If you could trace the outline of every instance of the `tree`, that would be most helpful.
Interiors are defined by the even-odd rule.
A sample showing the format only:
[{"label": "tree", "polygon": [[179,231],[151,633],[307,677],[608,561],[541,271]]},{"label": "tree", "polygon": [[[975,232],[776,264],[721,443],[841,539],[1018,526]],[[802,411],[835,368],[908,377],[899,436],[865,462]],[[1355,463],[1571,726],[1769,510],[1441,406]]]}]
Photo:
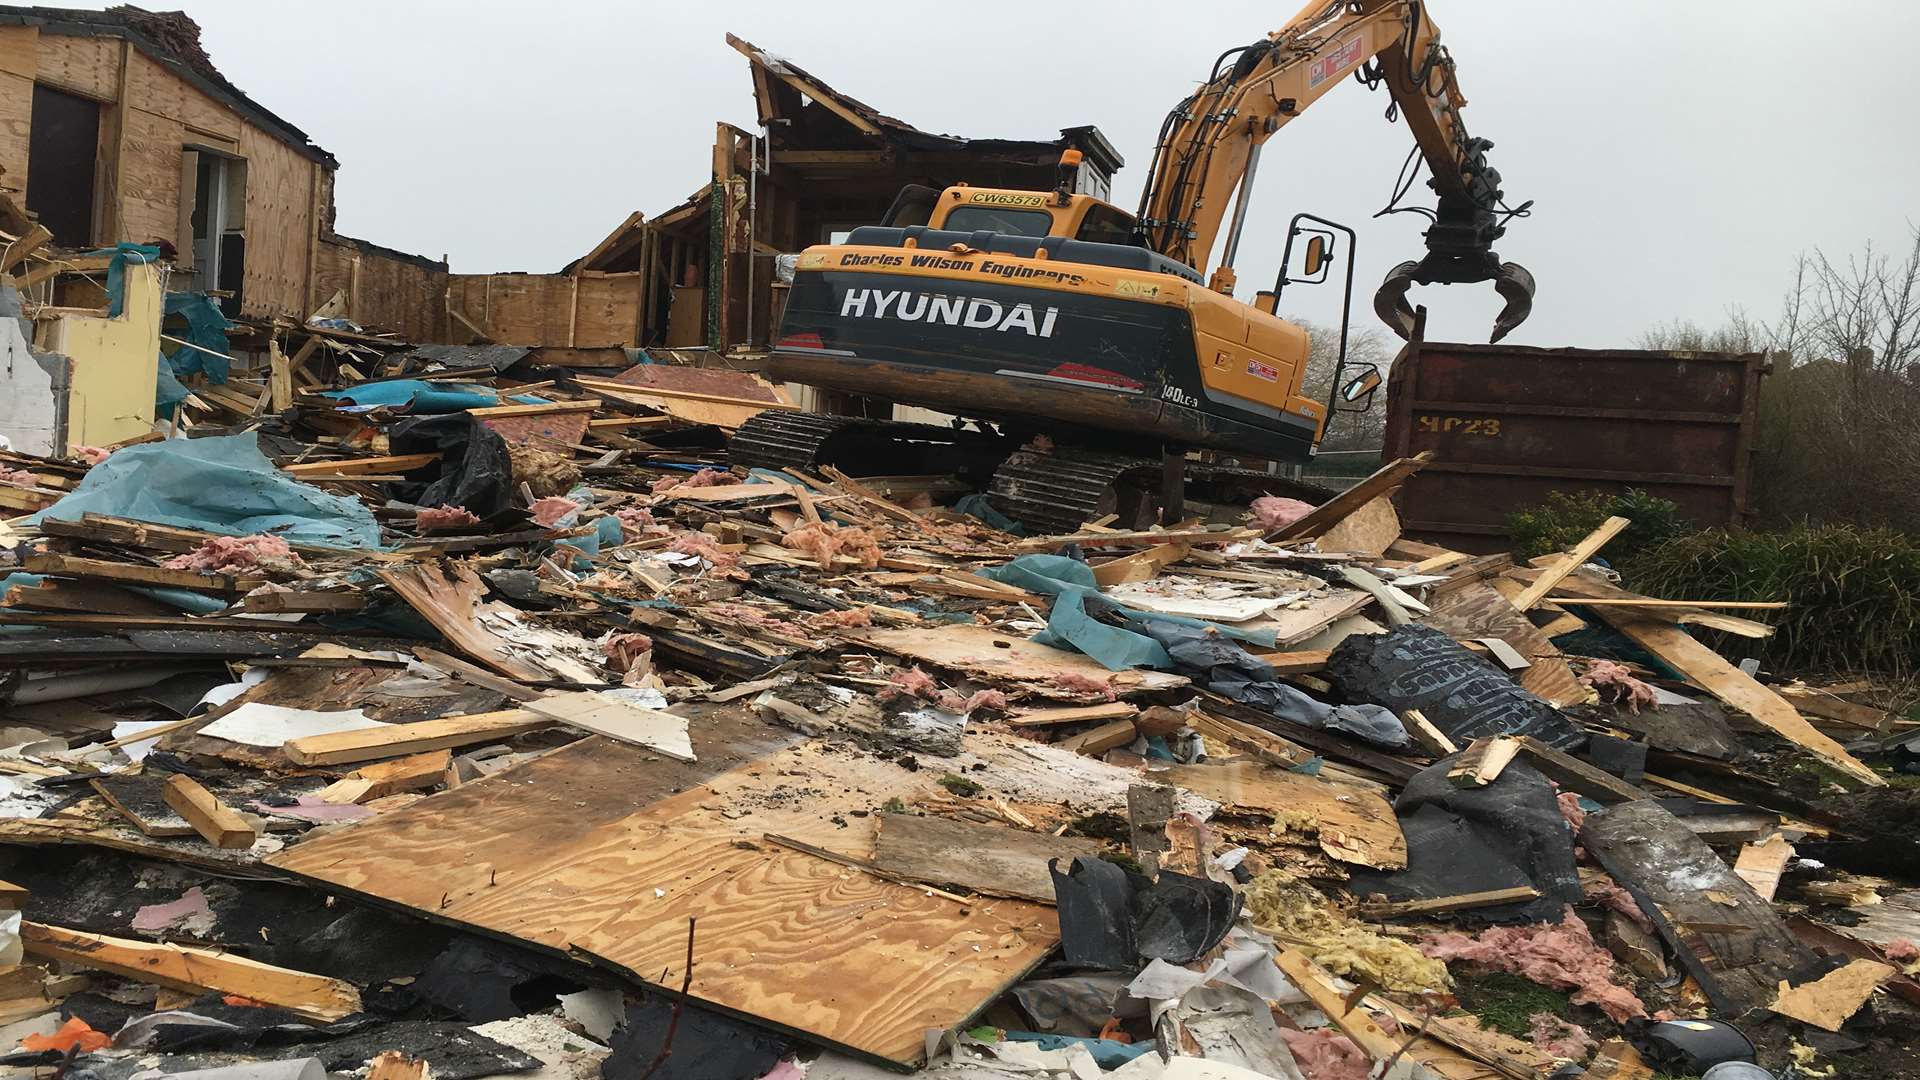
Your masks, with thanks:
[{"label": "tree", "polygon": [[[1379,451],[1383,447],[1386,416],[1386,398],[1384,380],[1399,349],[1383,331],[1370,327],[1350,328],[1347,357],[1349,365],[1370,363],[1377,366],[1383,378],[1383,389],[1376,393],[1365,412],[1339,412],[1330,418],[1321,451]],[[1324,403],[1329,400],[1339,358],[1339,328],[1334,326],[1323,326],[1302,320],[1293,320],[1308,332],[1311,345],[1302,393],[1309,398]],[[1359,373],[1350,366],[1344,378],[1351,379]]]}]

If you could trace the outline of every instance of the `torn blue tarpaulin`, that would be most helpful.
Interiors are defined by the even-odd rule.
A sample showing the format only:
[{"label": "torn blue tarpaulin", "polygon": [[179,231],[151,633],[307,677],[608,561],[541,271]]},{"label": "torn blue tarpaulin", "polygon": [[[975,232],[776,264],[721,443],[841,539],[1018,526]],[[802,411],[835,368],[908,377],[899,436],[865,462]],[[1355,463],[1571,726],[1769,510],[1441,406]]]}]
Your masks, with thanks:
[{"label": "torn blue tarpaulin", "polygon": [[214,299],[204,293],[168,293],[163,300],[165,316],[179,316],[188,324],[183,332],[174,335],[194,346],[178,345],[170,352],[162,349],[174,374],[181,377],[202,372],[212,384],[224,384],[229,378],[231,346],[226,332],[232,327]]},{"label": "torn blue tarpaulin", "polygon": [[[406,407],[415,414],[442,414],[494,406],[501,403],[501,396],[490,388],[476,384],[428,381],[417,379],[393,379],[359,384],[343,390],[329,391],[322,395],[363,407]],[[509,398],[519,404],[546,404],[547,400],[533,395],[520,395]]]},{"label": "torn blue tarpaulin", "polygon": [[963,497],[955,503],[953,509],[957,512],[971,516],[998,530],[1017,536],[1027,536],[1027,531],[1023,525],[1006,516],[993,506],[986,495],[977,492]]},{"label": "torn blue tarpaulin", "polygon": [[155,417],[164,420],[171,420],[178,405],[188,397],[190,392],[174,375],[170,363],[160,362],[157,366],[155,409]]},{"label": "torn blue tarpaulin", "polygon": [[123,242],[111,249],[101,249],[88,254],[98,255],[111,253],[107,276],[108,318],[119,318],[124,308],[124,278],[126,265],[143,265],[157,261],[161,250],[156,246]]},{"label": "torn blue tarpaulin", "polygon": [[1096,605],[1095,611],[1112,610],[1132,621],[1164,623],[1207,630],[1264,647],[1273,647],[1276,639],[1273,630],[1251,631],[1190,618],[1136,610],[1114,602],[1100,591],[1090,565],[1065,555],[1025,555],[1001,566],[979,571],[983,577],[1030,591],[1056,595],[1047,630],[1034,637],[1035,642],[1081,651],[1114,671],[1143,666],[1172,670],[1175,666],[1163,647],[1146,635],[1100,622],[1086,609],[1089,602]]},{"label": "torn blue tarpaulin", "polygon": [[356,499],[333,495],[281,472],[260,451],[255,434],[164,441],[125,447],[89,471],[76,489],[33,519],[81,520],[87,512],[230,535],[273,533],[292,543],[366,549],[382,547],[379,527],[371,513]]}]

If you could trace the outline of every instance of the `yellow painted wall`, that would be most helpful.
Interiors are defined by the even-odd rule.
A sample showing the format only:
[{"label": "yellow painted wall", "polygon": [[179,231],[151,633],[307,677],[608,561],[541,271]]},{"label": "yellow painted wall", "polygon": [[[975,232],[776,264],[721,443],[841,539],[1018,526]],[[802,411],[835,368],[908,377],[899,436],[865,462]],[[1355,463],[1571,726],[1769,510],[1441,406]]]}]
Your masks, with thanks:
[{"label": "yellow painted wall", "polygon": [[68,448],[80,445],[102,446],[144,434],[152,429],[160,344],[162,300],[165,284],[162,270],[152,265],[128,265],[125,277],[125,304],[120,318],[112,319],[65,315],[51,326],[46,347],[69,357],[73,361],[68,420]]}]

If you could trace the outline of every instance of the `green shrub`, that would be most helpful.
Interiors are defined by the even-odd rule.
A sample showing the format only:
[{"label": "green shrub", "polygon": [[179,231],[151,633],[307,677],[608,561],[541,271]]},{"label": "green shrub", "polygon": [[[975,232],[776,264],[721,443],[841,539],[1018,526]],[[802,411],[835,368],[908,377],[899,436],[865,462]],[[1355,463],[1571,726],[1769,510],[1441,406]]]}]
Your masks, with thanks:
[{"label": "green shrub", "polygon": [[1552,492],[1543,504],[1513,513],[1508,520],[1514,558],[1520,561],[1572,547],[1612,516],[1627,517],[1633,524],[1609,541],[1602,554],[1611,565],[1630,557],[1634,552],[1688,533],[1694,526],[1683,518],[1676,504],[1637,488],[1620,493],[1589,490],[1576,493]]},{"label": "green shrub", "polygon": [[1709,642],[1731,657],[1751,654],[1775,670],[1790,672],[1843,672],[1903,676],[1920,667],[1920,538],[1887,529],[1862,529],[1845,525],[1801,526],[1777,532],[1704,531],[1643,548],[1617,565],[1630,589],[1656,598],[1739,601],[1788,601],[1790,608],[1760,616],[1778,630],[1767,640],[1713,638]]}]

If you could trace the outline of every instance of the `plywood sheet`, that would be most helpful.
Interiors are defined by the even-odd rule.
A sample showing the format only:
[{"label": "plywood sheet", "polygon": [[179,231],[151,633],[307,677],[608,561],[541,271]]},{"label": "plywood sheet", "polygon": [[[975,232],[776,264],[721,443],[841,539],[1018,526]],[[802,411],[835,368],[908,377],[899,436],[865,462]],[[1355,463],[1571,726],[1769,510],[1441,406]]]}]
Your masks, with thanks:
[{"label": "plywood sheet", "polygon": [[133,49],[127,69],[128,91],[125,100],[142,110],[178,121],[199,133],[216,135],[227,141],[238,141],[243,123],[237,113],[207,95],[163,67],[138,49]]},{"label": "plywood sheet", "polygon": [[38,56],[39,32],[37,27],[29,26],[0,26],[0,72],[15,75],[32,80],[38,75]]},{"label": "plywood sheet", "polygon": [[4,165],[5,173],[0,176],[0,187],[22,193],[17,201],[23,205],[30,149],[30,122],[34,84],[32,78],[0,71],[0,165]]},{"label": "plywood sheet", "polygon": [[579,949],[641,981],[678,989],[683,975],[688,918],[698,919],[691,995],[705,1004],[874,1058],[911,1066],[922,1056],[922,1031],[959,1024],[1040,960],[1058,940],[1052,909],[1018,900],[979,900],[968,906],[759,839],[768,831],[847,851],[849,833],[833,823],[837,796],[772,799],[774,787],[804,785],[804,764],[863,769],[875,782],[862,795],[831,784],[841,801],[933,782],[889,764],[855,764],[844,754],[805,757],[802,747],[778,748],[789,736],[749,718],[693,725],[699,763],[663,762],[643,749],[593,738],[363,823],[303,842],[273,857],[271,865],[336,887],[412,907],[428,917],[470,925],[556,950]]},{"label": "plywood sheet", "polygon": [[883,868],[907,878],[936,885],[958,885],[977,892],[1023,898],[1049,904],[1055,902],[1049,860],[1059,859],[1063,867],[1077,856],[1098,857],[1104,849],[1100,843],[933,815],[885,814],[880,817],[873,861]]},{"label": "plywood sheet", "polygon": [[448,276],[443,266],[390,256],[376,249],[364,249],[349,239],[319,239],[315,248],[313,279],[308,298],[309,311],[339,292],[346,296],[346,316],[371,329],[394,333],[404,340],[418,343],[443,341],[446,333],[445,295]]},{"label": "plywood sheet", "polygon": [[1404,869],[1407,864],[1407,844],[1391,804],[1375,792],[1273,767],[1262,763],[1241,761],[1217,765],[1189,765],[1157,770],[1151,776],[1178,785],[1224,804],[1267,811],[1312,814],[1318,822],[1318,839],[1321,850],[1334,859],[1382,869]]},{"label": "plywood sheet", "polygon": [[1418,620],[1458,638],[1494,637],[1506,642],[1531,664],[1515,676],[1520,685],[1534,695],[1560,708],[1587,701],[1591,692],[1576,679],[1559,649],[1497,590],[1482,581],[1457,587],[1432,599],[1432,611]]},{"label": "plywood sheet", "polygon": [[247,161],[245,209],[246,236],[243,314],[257,316],[289,315],[302,322],[308,313],[306,293],[309,268],[309,244],[315,229],[312,208],[316,163],[297,153],[276,138],[243,124],[239,136],[240,153]]},{"label": "plywood sheet", "polygon": [[105,102],[118,101],[122,41],[115,39],[44,33],[39,36],[36,80],[63,90]]},{"label": "plywood sheet", "polygon": [[122,110],[123,123],[119,162],[119,215],[121,236],[145,241],[156,238],[178,241],[182,149],[189,136],[182,123],[141,110]]}]

